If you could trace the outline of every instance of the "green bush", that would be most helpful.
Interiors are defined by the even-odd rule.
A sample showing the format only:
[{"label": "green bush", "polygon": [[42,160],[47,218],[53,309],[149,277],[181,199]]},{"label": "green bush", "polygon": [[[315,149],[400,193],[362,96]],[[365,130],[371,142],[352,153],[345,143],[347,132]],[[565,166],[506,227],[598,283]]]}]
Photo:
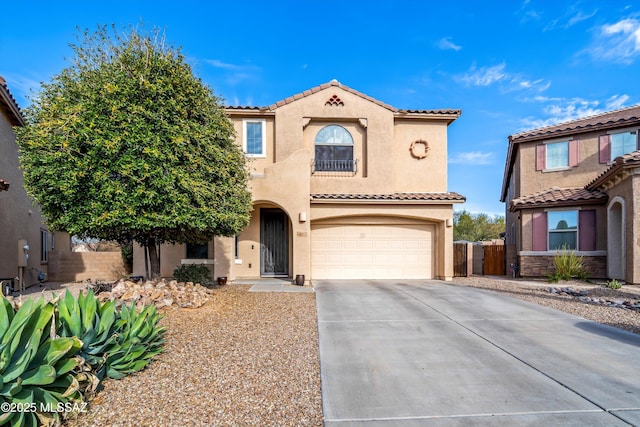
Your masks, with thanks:
[{"label": "green bush", "polygon": [[622,286],[622,284],[616,280],[614,279],[606,282],[606,287],[612,289],[620,289]]},{"label": "green bush", "polygon": [[82,396],[79,391],[79,385],[73,371],[81,363],[81,359],[73,357],[83,344],[77,337],[55,338],[51,336],[51,327],[54,320],[54,305],[41,297],[36,300],[29,298],[16,312],[8,300],[2,296],[0,302],[0,404],[16,405],[14,410],[0,413],[0,425],[23,426],[52,425],[60,423],[63,412],[57,412],[58,405],[74,405],[82,402]]},{"label": "green bush", "polygon": [[565,246],[563,246],[554,257],[554,264],[555,272],[549,277],[550,281],[555,282],[559,280],[570,280],[573,278],[577,278],[584,280],[588,277],[584,270],[582,257],[576,255],[575,251],[569,249]]},{"label": "green bush", "polygon": [[176,280],[180,282],[189,282],[198,283],[204,285],[208,284],[212,282],[210,269],[206,265],[198,264],[185,264],[175,269],[173,275]]}]

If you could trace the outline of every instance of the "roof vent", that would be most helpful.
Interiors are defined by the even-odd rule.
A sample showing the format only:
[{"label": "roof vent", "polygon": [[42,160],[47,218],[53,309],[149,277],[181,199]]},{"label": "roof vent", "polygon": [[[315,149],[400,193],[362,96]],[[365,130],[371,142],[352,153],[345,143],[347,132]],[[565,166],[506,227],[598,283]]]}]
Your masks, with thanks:
[{"label": "roof vent", "polygon": [[344,106],[344,102],[336,95],[334,94],[325,104],[325,106]]}]

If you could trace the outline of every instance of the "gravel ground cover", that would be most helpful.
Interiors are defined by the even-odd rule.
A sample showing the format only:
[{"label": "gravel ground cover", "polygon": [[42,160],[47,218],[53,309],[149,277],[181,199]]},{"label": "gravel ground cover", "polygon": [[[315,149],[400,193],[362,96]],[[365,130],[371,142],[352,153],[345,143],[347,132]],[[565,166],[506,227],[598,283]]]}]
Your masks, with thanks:
[{"label": "gravel ground cover", "polygon": [[601,299],[630,301],[634,303],[640,302],[640,286],[634,285],[626,285],[617,290],[607,288],[602,284],[573,281],[569,282],[551,283],[543,281],[537,281],[514,279],[507,279],[483,276],[474,276],[470,277],[454,277],[454,284],[477,287],[503,293],[513,297],[582,317],[589,320],[623,329],[640,334],[640,311],[582,301],[576,296],[556,294],[549,291],[550,288],[569,288],[587,291],[587,296]]},{"label": "gravel ground cover", "polygon": [[[170,307],[161,310],[166,314],[161,323],[167,327],[165,352],[159,356],[143,371],[118,381],[109,380],[85,413],[67,423],[69,427],[94,426],[322,426],[322,415],[315,294],[311,293],[290,293],[248,292],[249,286],[229,285],[212,290],[210,302],[197,309]],[[587,291],[589,297],[640,302],[640,286],[625,286],[618,290],[609,289],[600,284],[581,282],[563,282],[556,284],[539,281],[474,276],[467,278],[454,278],[454,284],[477,287],[494,291],[640,334],[640,311],[580,301],[578,297],[550,292],[550,288],[572,288],[578,291]],[[44,289],[30,288],[28,293],[35,296],[41,292],[49,299],[51,286],[58,293],[68,287],[75,294],[87,288],[87,283],[48,285]]]},{"label": "gravel ground cover", "polygon": [[322,414],[315,297],[313,293],[248,293],[249,286],[228,285],[214,290],[208,303],[197,309],[164,308],[165,318],[160,322],[167,327],[165,352],[160,355],[143,371],[120,380],[105,380],[104,388],[90,405],[87,412],[68,422],[68,426],[300,426],[322,426]]}]

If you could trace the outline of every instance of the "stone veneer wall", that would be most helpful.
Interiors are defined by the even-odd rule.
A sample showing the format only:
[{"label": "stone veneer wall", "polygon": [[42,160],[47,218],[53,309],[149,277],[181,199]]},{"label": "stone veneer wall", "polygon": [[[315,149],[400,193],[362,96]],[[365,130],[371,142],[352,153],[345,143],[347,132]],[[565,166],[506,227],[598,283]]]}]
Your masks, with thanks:
[{"label": "stone veneer wall", "polygon": [[[555,271],[553,260],[554,256],[519,256],[520,274],[523,277],[542,277],[553,274]],[[588,278],[606,278],[606,256],[582,256],[583,266],[588,273]]]},{"label": "stone veneer wall", "polygon": [[89,280],[98,281],[103,280],[107,281],[116,280],[126,274],[126,271],[122,256],[120,252],[54,252],[48,254],[48,281],[67,282]]}]

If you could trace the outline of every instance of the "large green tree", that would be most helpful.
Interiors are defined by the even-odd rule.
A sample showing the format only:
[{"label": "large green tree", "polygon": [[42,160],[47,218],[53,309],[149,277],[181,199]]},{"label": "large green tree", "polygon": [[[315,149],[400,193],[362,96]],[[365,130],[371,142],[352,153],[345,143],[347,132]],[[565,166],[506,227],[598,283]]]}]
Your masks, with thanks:
[{"label": "large green tree", "polygon": [[74,55],[69,66],[56,75],[31,98],[32,104],[24,110],[27,125],[16,130],[26,189],[41,206],[50,226],[79,236],[126,242],[136,241],[148,250],[152,275],[159,275],[159,252],[156,246],[162,243],[204,243],[216,235],[230,236],[236,234],[248,224],[251,208],[244,154],[233,141],[234,128],[212,91],[195,76],[180,50],[165,43],[164,31],[133,28],[122,31],[105,25],[94,32],[84,31],[79,34],[79,43],[71,45]]},{"label": "large green tree", "polygon": [[464,210],[462,211],[454,212],[454,240],[462,240],[476,242],[494,239],[498,239],[501,233],[505,231],[505,222],[504,217],[500,216],[492,217],[484,213],[473,214]]}]

